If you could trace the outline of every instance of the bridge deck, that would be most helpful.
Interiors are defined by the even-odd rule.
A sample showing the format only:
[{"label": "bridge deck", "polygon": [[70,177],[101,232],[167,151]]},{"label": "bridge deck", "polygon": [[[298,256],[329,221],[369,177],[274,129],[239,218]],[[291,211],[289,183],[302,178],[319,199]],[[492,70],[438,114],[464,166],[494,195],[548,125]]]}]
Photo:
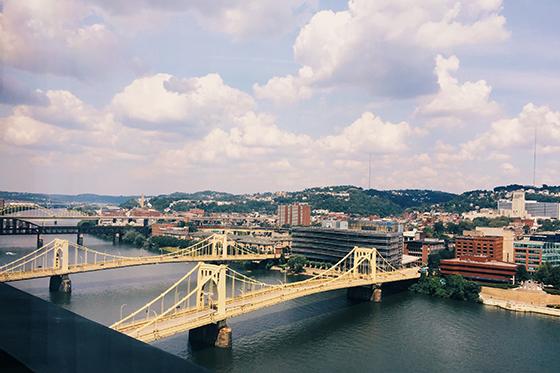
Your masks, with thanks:
[{"label": "bridge deck", "polygon": [[[150,342],[184,332],[188,330],[230,318],[290,300],[318,293],[346,288],[415,279],[419,278],[418,268],[407,268],[396,271],[378,274],[375,279],[364,277],[349,277],[345,279],[334,281],[323,279],[319,279],[312,281],[304,281],[300,284],[292,283],[288,285],[262,291],[258,291],[234,298],[227,301],[225,314],[219,315],[215,310],[208,308],[198,311],[189,310],[185,311],[178,311],[153,324],[149,325],[150,319],[136,321],[117,327],[118,331],[145,342]],[[134,331],[145,325],[148,326],[138,334]]]},{"label": "bridge deck", "polygon": [[50,268],[24,272],[11,272],[0,274],[0,282],[5,282],[26,280],[53,276],[58,275],[64,275],[128,267],[146,265],[176,263],[191,262],[198,262],[202,261],[207,262],[238,261],[259,261],[269,259],[277,259],[280,255],[272,254],[253,254],[249,255],[241,255],[215,256],[208,255],[190,256],[171,256],[163,258],[159,256],[149,256],[138,258],[136,257],[129,260],[119,260],[85,264],[72,266],[65,270],[58,270]]}]

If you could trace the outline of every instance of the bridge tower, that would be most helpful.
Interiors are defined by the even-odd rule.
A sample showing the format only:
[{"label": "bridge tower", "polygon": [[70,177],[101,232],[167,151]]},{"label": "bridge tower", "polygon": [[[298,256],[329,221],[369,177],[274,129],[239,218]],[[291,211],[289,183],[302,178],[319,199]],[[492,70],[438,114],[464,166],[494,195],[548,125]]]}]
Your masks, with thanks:
[{"label": "bridge tower", "polygon": [[219,256],[223,258],[223,259],[227,259],[228,255],[228,251],[229,243],[227,236],[227,234],[215,234],[212,238],[211,244],[212,254],[213,257]]},{"label": "bridge tower", "polygon": [[[226,308],[226,279],[227,265],[214,265],[201,263],[197,275],[197,284],[196,305],[198,309],[203,309],[207,304],[212,308],[216,310],[216,323],[189,330],[189,341],[194,348],[198,347],[213,346],[223,348],[227,348],[231,347],[232,337],[231,338],[232,331],[227,325],[225,320]],[[212,246],[214,247],[214,241]]]},{"label": "bridge tower", "polygon": [[[377,249],[373,248],[366,248],[354,247],[354,263],[358,263],[361,259],[364,265],[353,268],[353,276],[358,277],[363,276],[367,276],[371,278],[375,281],[377,277]],[[363,286],[348,288],[347,292],[347,296],[349,299],[361,301],[368,301],[381,302],[381,288],[377,285],[371,285],[369,286]]]},{"label": "bridge tower", "polygon": [[[67,240],[56,239],[54,240],[53,255],[53,270],[56,272],[67,272],[69,265],[69,248]],[[71,281],[68,275],[63,273],[64,274],[55,275],[50,277],[49,286],[49,291],[54,292],[71,293]]]}]

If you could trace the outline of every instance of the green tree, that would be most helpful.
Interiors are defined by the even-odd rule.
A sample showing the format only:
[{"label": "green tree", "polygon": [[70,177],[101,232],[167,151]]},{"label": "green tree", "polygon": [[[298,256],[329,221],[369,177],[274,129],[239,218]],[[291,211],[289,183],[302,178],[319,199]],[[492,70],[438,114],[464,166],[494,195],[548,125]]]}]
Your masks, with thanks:
[{"label": "green tree", "polygon": [[519,282],[526,281],[530,279],[530,275],[527,271],[525,266],[524,265],[520,265],[517,267],[516,274],[516,281]]},{"label": "green tree", "polygon": [[450,259],[455,257],[454,251],[452,250],[442,250],[430,254],[428,257],[428,267],[431,272],[439,270],[440,261],[443,259]]},{"label": "green tree", "polygon": [[299,255],[293,255],[288,259],[287,264],[288,270],[293,273],[299,273],[303,272],[305,264],[307,263],[307,259],[305,256]]},{"label": "green tree", "polygon": [[433,227],[434,236],[437,237],[442,237],[446,231],[444,224],[441,222],[436,222]]}]

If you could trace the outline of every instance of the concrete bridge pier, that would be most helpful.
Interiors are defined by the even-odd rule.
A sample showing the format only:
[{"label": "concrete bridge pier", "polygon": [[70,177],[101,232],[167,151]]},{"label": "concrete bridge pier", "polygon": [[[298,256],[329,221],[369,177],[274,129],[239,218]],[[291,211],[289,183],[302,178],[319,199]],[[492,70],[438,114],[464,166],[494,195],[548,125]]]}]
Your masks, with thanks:
[{"label": "concrete bridge pier", "polygon": [[359,301],[373,301],[377,303],[381,302],[382,296],[382,291],[380,286],[372,285],[370,286],[363,286],[348,288],[347,291],[347,298],[352,300]]},{"label": "concrete bridge pier", "polygon": [[37,249],[42,247],[44,244],[44,242],[43,237],[42,239],[39,232],[37,235]]},{"label": "concrete bridge pier", "polygon": [[189,342],[193,348],[215,347],[222,348],[231,348],[232,344],[232,332],[231,328],[227,326],[226,321],[222,320],[217,323],[210,324],[189,330]]},{"label": "concrete bridge pier", "polygon": [[76,243],[79,245],[83,246],[84,242],[84,237],[83,233],[78,233],[77,235],[77,239]]},{"label": "concrete bridge pier", "polygon": [[56,275],[50,277],[49,286],[49,291],[52,292],[71,293],[71,281],[68,275]]}]

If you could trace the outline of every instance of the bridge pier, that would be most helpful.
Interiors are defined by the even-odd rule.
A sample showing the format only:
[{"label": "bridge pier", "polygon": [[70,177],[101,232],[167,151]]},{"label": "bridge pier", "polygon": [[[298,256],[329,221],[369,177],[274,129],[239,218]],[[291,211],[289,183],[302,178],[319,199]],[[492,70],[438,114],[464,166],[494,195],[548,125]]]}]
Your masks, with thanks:
[{"label": "bridge pier", "polygon": [[82,233],[78,233],[77,235],[77,239],[76,243],[79,245],[83,246],[84,242],[84,235]]},{"label": "bridge pier", "polygon": [[50,277],[49,286],[49,291],[52,292],[71,293],[71,281],[68,275],[56,275]]},{"label": "bridge pier", "polygon": [[189,342],[193,348],[215,347],[222,348],[231,348],[232,344],[232,330],[227,325],[225,319],[216,323],[210,324],[189,330]]},{"label": "bridge pier", "polygon": [[382,296],[382,291],[380,287],[373,285],[369,286],[363,286],[348,288],[347,291],[347,298],[352,300],[361,301],[373,301],[377,303],[381,302]]},{"label": "bridge pier", "polygon": [[42,239],[39,232],[37,235],[37,249],[42,247],[44,244],[44,242],[43,237]]}]

